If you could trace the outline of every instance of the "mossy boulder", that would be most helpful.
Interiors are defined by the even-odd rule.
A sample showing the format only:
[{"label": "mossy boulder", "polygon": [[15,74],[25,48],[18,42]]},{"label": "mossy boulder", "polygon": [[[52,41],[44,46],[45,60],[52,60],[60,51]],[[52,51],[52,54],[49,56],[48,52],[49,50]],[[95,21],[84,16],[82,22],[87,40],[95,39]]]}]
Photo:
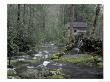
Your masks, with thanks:
[{"label": "mossy boulder", "polygon": [[7,75],[10,76],[15,76],[16,75],[16,71],[13,69],[8,68],[10,69],[7,71]]},{"label": "mossy boulder", "polygon": [[18,76],[9,76],[6,78],[11,79],[22,79]]},{"label": "mossy boulder", "polygon": [[19,76],[20,76],[25,79],[34,79],[38,77],[38,72],[39,74],[38,70],[28,69],[29,70],[25,70],[25,71],[20,73]]},{"label": "mossy boulder", "polygon": [[54,59],[58,59],[65,54],[62,53],[58,53],[51,55],[49,58],[49,59],[54,60]]},{"label": "mossy boulder", "polygon": [[48,69],[40,69],[42,70],[34,69],[25,69],[27,70],[23,71],[18,74],[21,78],[26,79],[43,79],[47,78],[50,74],[50,73]]}]

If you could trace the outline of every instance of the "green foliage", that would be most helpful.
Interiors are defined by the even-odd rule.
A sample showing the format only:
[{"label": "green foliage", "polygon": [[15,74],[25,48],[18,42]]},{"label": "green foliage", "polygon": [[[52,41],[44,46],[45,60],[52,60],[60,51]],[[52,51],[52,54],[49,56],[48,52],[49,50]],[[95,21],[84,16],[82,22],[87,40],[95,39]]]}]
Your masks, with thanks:
[{"label": "green foliage", "polygon": [[19,47],[15,44],[12,42],[11,44],[9,40],[8,47],[8,57],[11,57],[11,55],[17,54],[18,50],[19,52]]},{"label": "green foliage", "polygon": [[[46,5],[24,5],[26,4],[22,5],[10,5],[12,4],[8,5],[8,58],[10,55],[10,57],[17,54],[17,53],[21,52],[25,52],[25,53],[29,51],[30,50],[32,50],[37,46],[35,45],[39,46],[36,44],[42,44],[45,39],[45,34],[42,32],[44,32],[43,27],[44,29],[43,23],[45,20],[44,21],[45,15],[44,17],[45,13],[45,8],[44,6]],[[36,15],[33,14],[36,12]]]},{"label": "green foliage", "polygon": [[[70,10],[71,12],[70,6],[72,5],[57,5],[55,4],[54,6],[48,5],[41,5],[43,4],[35,5],[25,5],[27,4],[16,5],[18,4],[14,5],[10,4],[9,6],[8,4],[8,55],[11,54],[12,56],[12,53],[16,55],[16,53],[20,51],[21,52],[27,52],[30,50],[34,49],[38,47],[42,44],[46,42],[55,41],[58,43],[67,43],[68,39],[66,32],[67,32],[67,29],[65,25],[66,24],[69,22],[70,22]],[[93,22],[93,20],[95,12],[95,6],[97,5],[74,5],[75,13],[74,11],[75,17],[75,21],[82,21]],[[99,17],[102,18],[102,16]],[[53,13],[54,11],[54,15]],[[89,25],[90,27],[90,24]]]},{"label": "green foliage", "polygon": [[53,75],[49,76],[50,79],[64,79],[64,75],[65,75],[62,69],[52,69],[51,71],[50,69],[50,73]]},{"label": "green foliage", "polygon": [[52,73],[54,75],[64,75],[63,72],[63,70],[61,69],[53,69],[49,71],[51,72],[49,73]]}]

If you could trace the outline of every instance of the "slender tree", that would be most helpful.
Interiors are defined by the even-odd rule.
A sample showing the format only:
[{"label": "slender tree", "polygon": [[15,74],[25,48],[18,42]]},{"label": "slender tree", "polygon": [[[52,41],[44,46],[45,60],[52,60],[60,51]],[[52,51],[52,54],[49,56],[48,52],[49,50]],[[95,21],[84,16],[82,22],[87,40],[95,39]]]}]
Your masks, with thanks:
[{"label": "slender tree", "polygon": [[95,32],[96,26],[98,19],[100,11],[100,5],[99,3],[96,7],[95,20],[94,18],[93,24],[92,33],[91,34],[93,38],[95,35],[94,36]]},{"label": "slender tree", "polygon": [[73,43],[75,42],[74,32],[73,28],[74,18],[74,7],[73,3],[70,7],[70,37],[69,41]]}]

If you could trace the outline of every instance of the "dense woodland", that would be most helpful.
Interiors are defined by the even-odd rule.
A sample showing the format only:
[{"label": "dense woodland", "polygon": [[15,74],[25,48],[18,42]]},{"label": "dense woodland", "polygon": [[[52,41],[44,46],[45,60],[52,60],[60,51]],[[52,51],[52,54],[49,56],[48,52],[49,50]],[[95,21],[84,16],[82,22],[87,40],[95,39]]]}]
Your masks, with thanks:
[{"label": "dense woodland", "polygon": [[[98,54],[102,56],[103,54],[102,44],[103,42],[103,5],[99,4],[75,4],[32,4],[8,4],[7,7],[7,15],[8,13],[7,26],[8,30],[7,31],[8,39],[7,37],[8,46],[7,44],[8,50],[8,61],[9,59],[8,65],[12,64],[10,63],[14,56],[28,55],[36,53],[40,50],[41,46],[47,43],[52,42],[56,44],[57,45],[63,44],[64,50],[63,48],[62,52],[64,51],[65,53],[71,49],[75,44],[77,40],[77,39],[74,35],[74,31],[73,33],[74,28],[72,28],[72,23],[77,22],[86,22],[87,24],[87,32],[84,34],[83,39],[85,43],[81,48],[83,52],[83,49],[88,52],[93,53],[96,51],[101,50]],[[91,45],[98,45],[96,49],[91,48],[87,47],[90,43],[91,41]],[[68,37],[68,29],[66,25],[68,23],[70,23],[70,32]],[[97,41],[100,41],[98,44]],[[72,47],[71,45],[72,43]]]}]

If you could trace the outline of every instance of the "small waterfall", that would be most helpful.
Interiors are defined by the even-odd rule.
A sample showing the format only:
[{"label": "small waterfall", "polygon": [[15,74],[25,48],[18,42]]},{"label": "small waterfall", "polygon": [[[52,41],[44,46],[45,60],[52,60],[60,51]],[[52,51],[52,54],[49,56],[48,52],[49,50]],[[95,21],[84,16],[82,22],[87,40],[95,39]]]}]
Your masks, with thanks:
[{"label": "small waterfall", "polygon": [[77,46],[73,49],[76,51],[76,54],[79,54],[80,50],[80,49],[83,44],[82,40],[80,40],[77,42]]},{"label": "small waterfall", "polygon": [[79,48],[83,45],[83,41],[81,40],[79,40],[77,46]]},{"label": "small waterfall", "polygon": [[47,66],[50,62],[48,61],[44,61],[43,64],[43,66]]}]

